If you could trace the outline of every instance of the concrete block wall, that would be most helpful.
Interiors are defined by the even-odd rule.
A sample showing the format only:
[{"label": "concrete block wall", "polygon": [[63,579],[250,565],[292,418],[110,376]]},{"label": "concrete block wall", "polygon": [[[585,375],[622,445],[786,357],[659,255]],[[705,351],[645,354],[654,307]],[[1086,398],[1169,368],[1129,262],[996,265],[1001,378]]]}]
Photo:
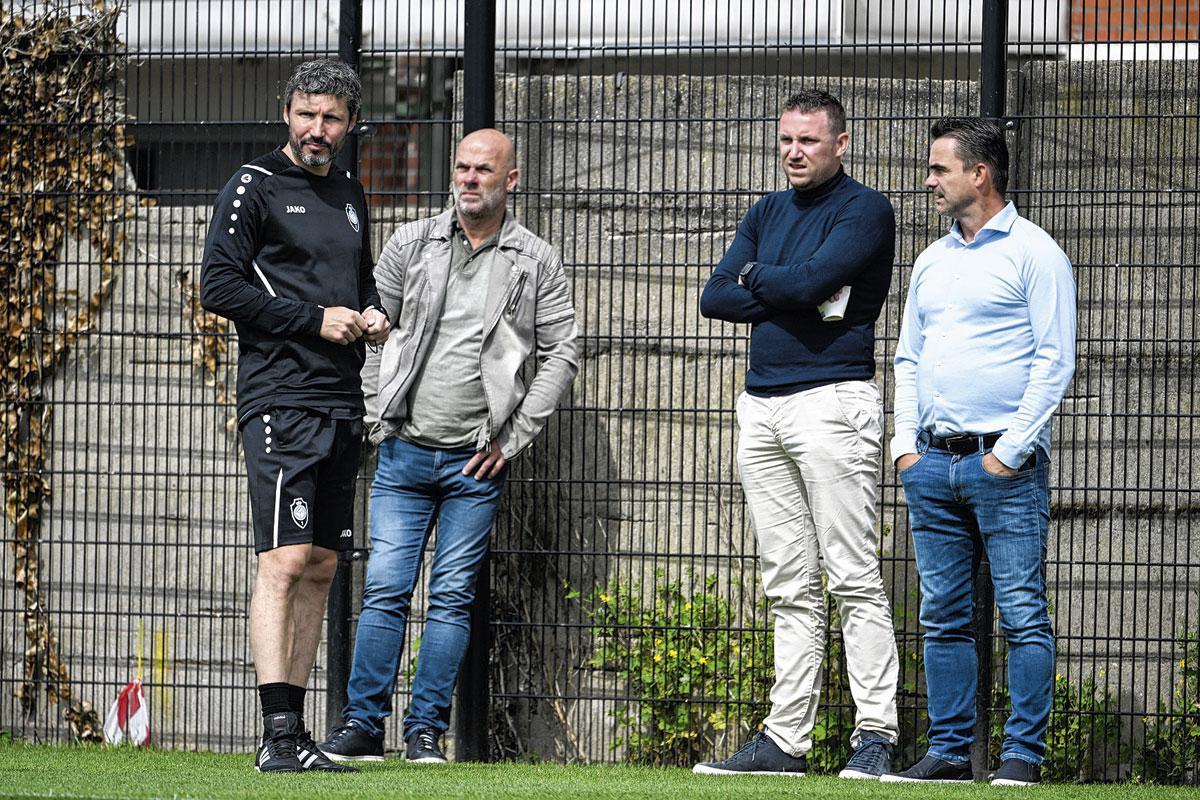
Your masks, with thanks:
[{"label": "concrete block wall", "polygon": [[[518,211],[528,224],[559,246],[573,277],[587,354],[569,406],[537,455],[536,474],[568,475],[582,460],[591,478],[607,482],[576,506],[503,519],[499,539],[517,549],[537,524],[546,550],[567,553],[573,541],[603,540],[605,553],[592,559],[566,557],[548,571],[546,597],[560,596],[559,579],[640,582],[646,587],[676,579],[697,587],[706,573],[752,588],[757,578],[733,457],[736,429],[732,412],[745,364],[745,329],[701,319],[696,299],[747,207],[763,192],[783,187],[772,145],[778,105],[790,87],[775,77],[512,76],[503,81],[501,127],[516,137],[526,169]],[[1076,682],[1094,676],[1113,690],[1123,711],[1137,716],[1169,695],[1183,637],[1200,627],[1200,536],[1194,529],[1195,311],[1197,140],[1195,77],[1186,64],[1037,64],[1011,72],[1009,106],[1015,119],[1013,195],[1024,213],[1054,234],[1076,265],[1079,299],[1079,373],[1055,425],[1055,523],[1048,552],[1063,672]],[[852,117],[848,172],[890,195],[898,215],[898,269],[878,332],[879,377],[890,409],[890,365],[911,262],[943,229],[923,191],[928,123],[941,114],[972,114],[979,104],[974,83],[845,79],[837,88]],[[884,569],[895,602],[915,622],[915,580],[902,495],[890,466],[883,474],[880,523],[887,531]],[[579,614],[547,602],[535,622],[576,621]],[[611,705],[594,675],[595,713]],[[574,675],[580,663],[563,660],[559,677]],[[660,486],[673,502],[658,502]]]},{"label": "concrete block wall", "polygon": [[[734,405],[745,365],[745,330],[699,317],[698,294],[748,206],[763,192],[783,187],[774,153],[776,108],[793,84],[779,77],[504,76],[499,92],[501,125],[518,139],[524,173],[516,210],[527,225],[559,247],[571,277],[584,340],[584,361],[571,397],[516,468],[495,540],[506,556],[494,580],[511,629],[538,636],[539,662],[506,673],[506,686],[574,695],[557,708],[514,700],[509,719],[529,746],[546,756],[606,759],[617,683],[585,666],[591,650],[582,607],[564,600],[563,580],[575,588],[673,581],[696,589],[709,573],[748,621],[756,621],[757,569],[734,464]],[[1196,297],[1197,78],[1183,64],[1034,64],[1010,75],[1016,196],[1025,214],[1052,232],[1076,264],[1080,298],[1079,373],[1056,424],[1055,513],[1049,568],[1063,671],[1077,677],[1102,671],[1127,711],[1141,713],[1168,695],[1174,644],[1200,619],[1200,535],[1195,531]],[[44,537],[47,603],[80,696],[104,708],[133,672],[137,622],[143,622],[153,720],[161,743],[181,748],[248,748],[256,712],[243,622],[253,569],[238,443],[226,426],[231,413],[192,362],[180,271],[195,279],[209,209],[146,209],[130,227],[128,254],[98,327],[58,370],[48,394],[55,407],[51,500]],[[890,400],[890,360],[912,258],[943,229],[922,191],[929,120],[945,113],[971,114],[979,105],[974,83],[919,80],[844,80],[838,89],[852,117],[848,172],[888,193],[898,213],[898,267],[878,333],[879,380]],[[886,575],[894,600],[915,622],[915,584],[902,497],[889,467],[880,492]],[[18,675],[23,647],[19,613],[0,619],[0,654],[5,674]],[[396,224],[431,209],[381,209],[373,218],[376,252]],[[64,258],[63,286],[86,284],[87,255]],[[15,609],[10,552],[0,553],[0,592]],[[19,727],[15,700],[0,697],[0,726]],[[42,708],[34,727],[51,735],[57,728],[52,710]],[[584,626],[553,631],[536,626],[558,622]],[[232,353],[220,376],[232,388]],[[573,745],[563,736],[563,718],[577,735]]]}]

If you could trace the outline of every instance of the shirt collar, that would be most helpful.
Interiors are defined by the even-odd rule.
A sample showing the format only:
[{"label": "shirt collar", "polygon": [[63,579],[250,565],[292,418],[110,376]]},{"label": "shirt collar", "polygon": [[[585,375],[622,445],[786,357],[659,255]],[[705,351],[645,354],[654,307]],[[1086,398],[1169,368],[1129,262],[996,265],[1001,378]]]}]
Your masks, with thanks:
[{"label": "shirt collar", "polygon": [[[497,246],[501,248],[508,248],[523,250],[525,246],[524,235],[518,221],[512,211],[506,209],[504,221],[498,233]],[[450,240],[458,226],[457,216],[453,204],[435,218],[433,233],[435,237],[446,241]]]},{"label": "shirt collar", "polygon": [[1002,209],[983,225],[976,235],[972,242],[968,243],[963,238],[959,223],[956,219],[951,225],[950,234],[961,246],[968,247],[982,243],[998,236],[1009,234],[1015,222],[1019,215],[1012,201],[1008,201]]},{"label": "shirt collar", "polygon": [[[451,225],[451,237],[462,244],[468,252],[473,253],[493,244],[498,245],[501,237],[504,231],[504,225],[485,240],[477,247],[473,247],[467,238],[466,234],[457,217],[457,215],[453,215]],[[509,215],[506,213],[505,224]]]}]

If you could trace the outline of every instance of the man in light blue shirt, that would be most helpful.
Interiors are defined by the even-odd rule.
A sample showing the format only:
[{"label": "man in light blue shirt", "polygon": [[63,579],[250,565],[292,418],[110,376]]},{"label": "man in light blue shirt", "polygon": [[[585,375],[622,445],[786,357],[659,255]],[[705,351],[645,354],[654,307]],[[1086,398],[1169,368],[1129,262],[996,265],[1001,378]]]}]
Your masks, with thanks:
[{"label": "man in light blue shirt", "polygon": [[908,770],[883,777],[887,782],[968,781],[976,694],[976,652],[972,622],[977,543],[986,548],[1009,652],[1008,671],[1012,704],[994,785],[1027,785],[1038,782],[1051,706],[1055,651],[1044,580],[1049,513],[1050,420],[1074,375],[1076,290],[1069,259],[1044,230],[1020,216],[1004,195],[1009,161],[1002,128],[990,120],[945,117],[932,126],[928,187],[939,213],[954,220],[950,232],[925,250],[914,264],[895,361],[895,432],[890,451],[905,490],[920,577],[930,729],[928,755]]}]

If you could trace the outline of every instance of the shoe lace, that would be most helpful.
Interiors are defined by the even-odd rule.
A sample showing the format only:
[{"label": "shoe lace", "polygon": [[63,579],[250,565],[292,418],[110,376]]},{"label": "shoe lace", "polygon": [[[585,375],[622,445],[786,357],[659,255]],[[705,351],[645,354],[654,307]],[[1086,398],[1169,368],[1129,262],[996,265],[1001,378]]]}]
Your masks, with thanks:
[{"label": "shoe lace", "polygon": [[[354,726],[347,724],[338,727],[330,734],[329,741],[332,744],[337,744],[343,739],[353,734],[354,730]],[[305,732],[304,736],[308,736],[308,732]]]},{"label": "shoe lace", "polygon": [[292,758],[296,757],[296,748],[297,740],[292,737],[280,736],[272,738],[266,740],[265,745],[268,755],[271,759],[282,758]]},{"label": "shoe lace", "polygon": [[886,758],[889,746],[887,742],[879,739],[873,739],[861,744],[855,751],[847,763],[848,767],[867,770],[877,769]]},{"label": "shoe lace", "polygon": [[418,745],[421,750],[436,750],[436,735],[431,731],[427,729],[420,731],[417,735]]},{"label": "shoe lace", "polygon": [[731,760],[748,754],[752,760],[756,754],[757,750],[766,740],[766,734],[760,730],[738,750],[731,758]]}]

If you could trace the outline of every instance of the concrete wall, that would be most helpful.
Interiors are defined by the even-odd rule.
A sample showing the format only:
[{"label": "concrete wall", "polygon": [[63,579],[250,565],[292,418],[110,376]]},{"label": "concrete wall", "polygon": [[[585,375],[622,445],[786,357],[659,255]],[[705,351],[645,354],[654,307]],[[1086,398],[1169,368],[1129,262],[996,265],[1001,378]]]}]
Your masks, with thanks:
[{"label": "concrete wall", "polygon": [[[744,329],[699,318],[695,300],[746,208],[760,193],[784,187],[774,157],[774,121],[789,84],[767,77],[544,77],[505,80],[500,118],[523,152],[525,196],[517,209],[529,225],[560,246],[572,273],[588,353],[569,410],[548,433],[530,484],[500,528],[500,542],[520,551],[532,543],[554,556],[513,569],[545,568],[545,597],[523,603],[533,623],[585,622],[578,610],[557,604],[563,579],[585,589],[618,581],[651,587],[674,579],[697,588],[706,574],[719,574],[723,586],[755,586],[753,548],[736,483],[733,408],[745,365]],[[1122,710],[1136,717],[1168,695],[1181,651],[1177,642],[1200,626],[1200,533],[1194,528],[1195,396],[1197,177],[1195,76],[1185,63],[1136,65],[1034,64],[1011,74],[1009,108],[1013,110],[1014,196],[1024,213],[1054,234],[1075,263],[1080,296],[1078,375],[1055,425],[1054,514],[1049,565],[1062,672],[1076,683],[1089,676],[1113,689]],[[890,363],[911,260],[943,230],[923,191],[928,121],[942,114],[972,114],[979,104],[974,83],[906,80],[841,81],[837,91],[853,117],[847,171],[891,197],[899,223],[898,271],[878,331],[879,378],[890,406]],[[889,466],[883,476],[880,525],[885,528],[885,571],[899,616],[915,631],[915,581],[901,491]],[[573,701],[574,726],[589,730],[589,714],[606,714],[626,688],[580,666],[591,651],[585,641],[580,651],[546,656],[558,681],[596,699]],[[538,484],[542,474],[602,481],[586,488]],[[530,708],[525,715],[534,750],[547,713]],[[528,575],[497,586],[520,596],[529,591]],[[755,593],[728,589],[748,613]],[[572,753],[559,739],[540,746],[559,756]],[[530,646],[513,625],[514,647]],[[567,557],[573,546],[597,555]],[[602,742],[586,754],[603,758]]]},{"label": "concrete wall", "polygon": [[[565,589],[678,581],[698,588],[708,573],[751,623],[758,575],[734,464],[734,402],[745,366],[745,329],[699,318],[696,298],[745,210],[760,193],[782,187],[772,144],[777,107],[793,84],[778,77],[619,76],[503,78],[498,113],[520,145],[524,174],[517,209],[524,222],[559,247],[570,272],[584,340],[584,360],[572,396],[515,471],[497,535],[496,600],[500,616],[498,690],[513,695],[496,704],[490,724],[507,746],[559,758],[608,758],[616,682],[586,665],[593,644],[580,604],[564,601]],[[1060,640],[1060,669],[1074,680],[1100,671],[1128,711],[1139,715],[1167,695],[1179,638],[1197,628],[1200,607],[1200,535],[1195,528],[1196,296],[1197,78],[1185,65],[1033,64],[1010,77],[1010,103],[1021,123],[1013,137],[1016,196],[1025,214],[1055,234],[1078,268],[1080,337],[1077,379],[1056,423],[1055,512],[1049,568]],[[143,621],[156,736],[165,746],[249,749],[257,715],[243,622],[253,569],[238,443],[226,426],[231,414],[191,360],[185,288],[196,277],[208,208],[146,209],[129,228],[129,254],[97,332],[77,348],[50,385],[56,431],[51,459],[53,493],[45,534],[47,602],[80,697],[105,708],[133,671],[138,620]],[[922,190],[929,119],[978,108],[974,83],[922,80],[843,80],[838,90],[852,117],[848,172],[888,193],[898,213],[899,266],[878,332],[879,379],[890,399],[890,360],[911,259],[942,230]],[[915,584],[902,495],[890,467],[883,472],[880,522],[885,534],[885,571],[901,629],[914,630]],[[0,654],[5,675],[19,675],[23,646],[8,548],[0,556]],[[56,735],[54,711],[42,708],[31,728],[18,720],[15,700],[0,697],[0,726]],[[373,221],[377,243],[400,221],[429,210],[380,210]],[[87,258],[73,253],[64,262],[64,284],[87,282]],[[529,703],[516,695],[533,693],[567,698]],[[323,728],[320,700],[312,727]],[[218,377],[233,386],[228,365]]]}]

